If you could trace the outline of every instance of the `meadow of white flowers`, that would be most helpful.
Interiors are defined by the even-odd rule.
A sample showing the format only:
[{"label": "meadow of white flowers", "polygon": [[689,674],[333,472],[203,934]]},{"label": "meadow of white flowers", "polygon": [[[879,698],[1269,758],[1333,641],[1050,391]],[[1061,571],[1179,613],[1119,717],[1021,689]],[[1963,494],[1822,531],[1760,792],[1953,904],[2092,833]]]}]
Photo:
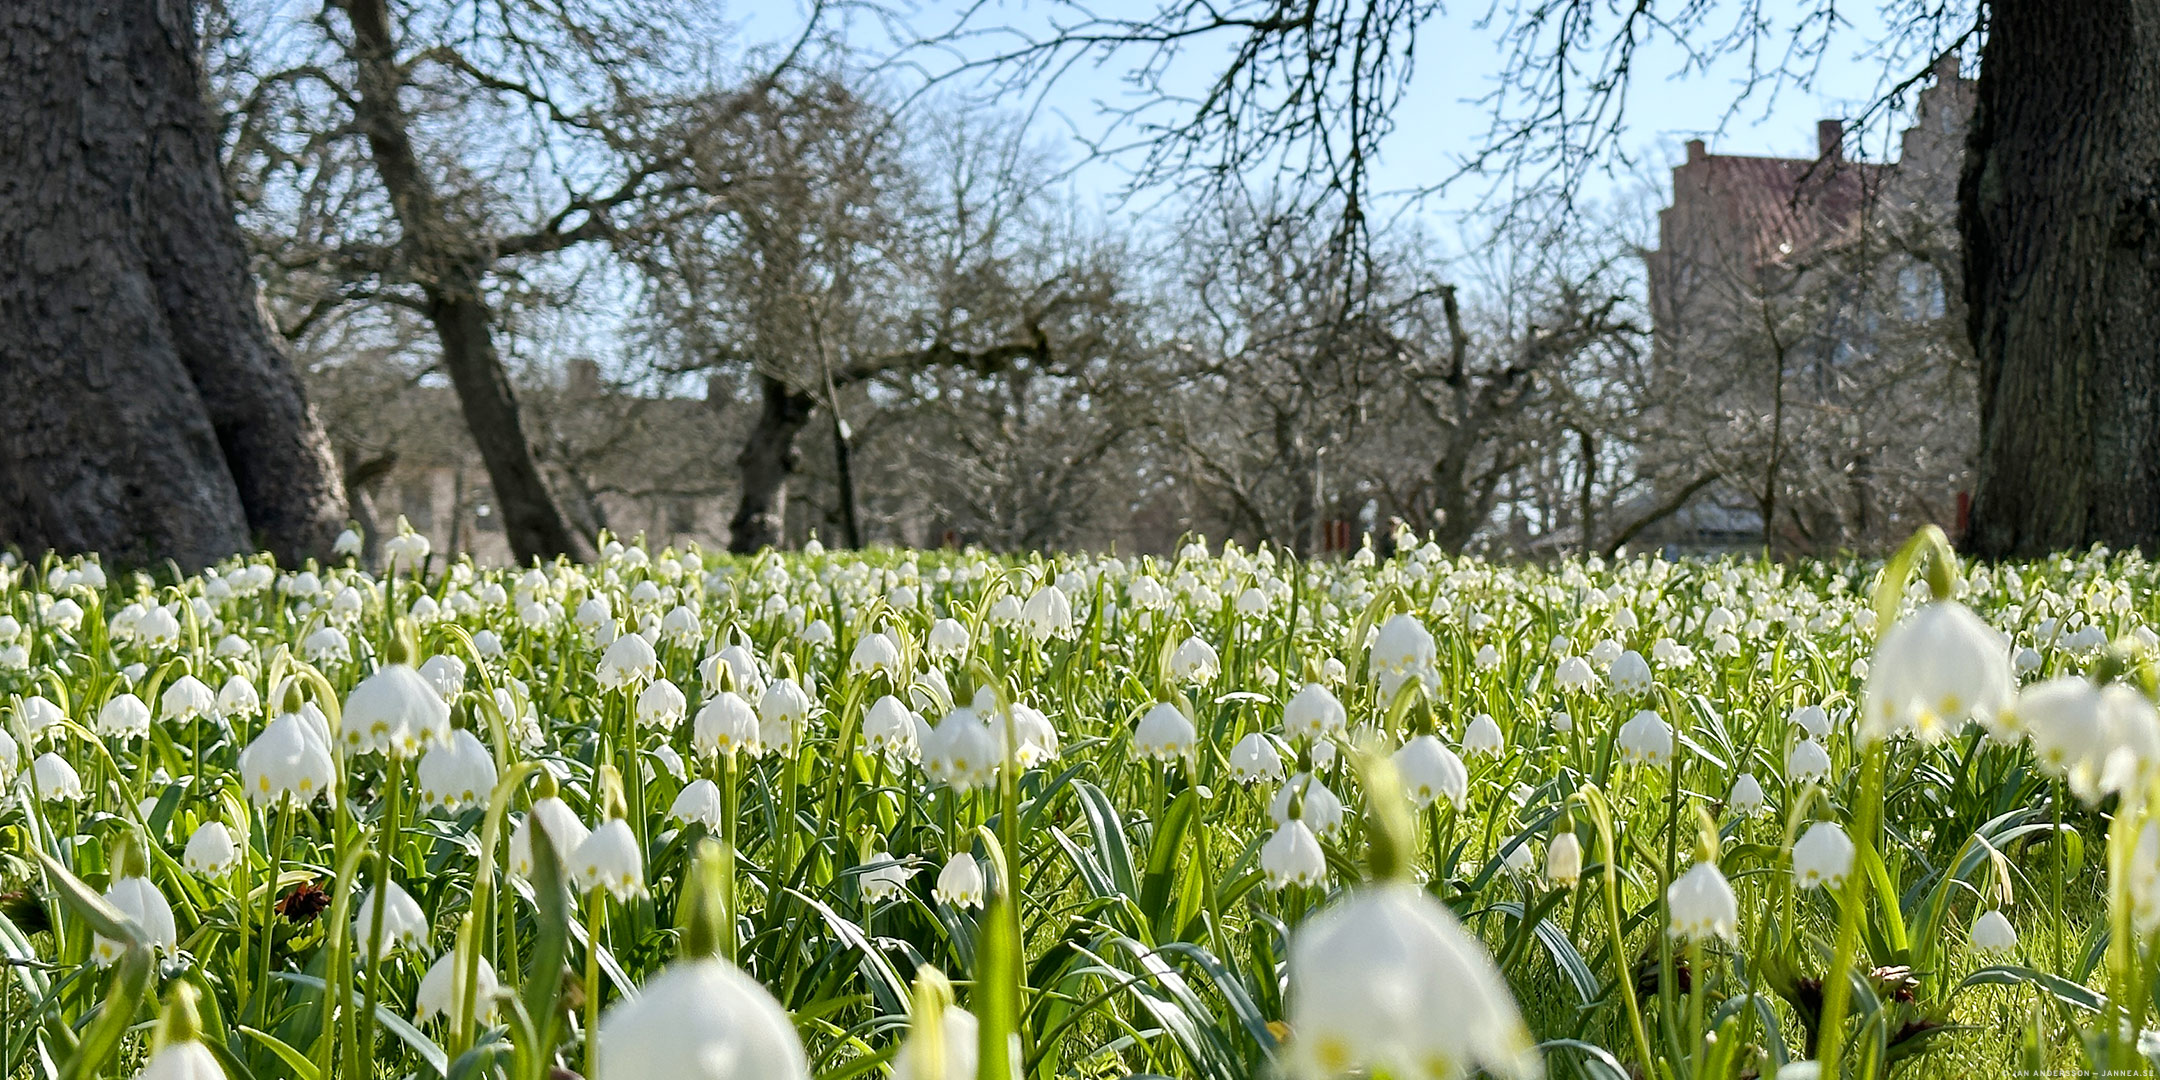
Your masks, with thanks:
[{"label": "meadow of white flowers", "polygon": [[489,571],[434,554],[412,533],[385,539],[383,569],[235,561],[187,578],[105,570],[94,559],[0,564],[0,960],[0,1076],[677,1078],[1458,1077],[1960,1076],[2148,1068],[2160,922],[2154,567],[2133,553],[1961,569],[1932,529],[1885,563],[1582,561],[1523,567],[1454,557],[1405,535],[1392,555],[1322,563],[1194,542],[1172,559],[886,551],[729,557],[606,541],[598,563]]}]

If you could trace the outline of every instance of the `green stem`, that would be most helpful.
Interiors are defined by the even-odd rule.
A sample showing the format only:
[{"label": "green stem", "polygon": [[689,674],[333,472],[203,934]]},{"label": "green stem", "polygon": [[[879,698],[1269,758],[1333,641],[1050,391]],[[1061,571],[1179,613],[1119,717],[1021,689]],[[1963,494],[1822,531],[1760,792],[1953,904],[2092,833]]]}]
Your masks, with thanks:
[{"label": "green stem", "polygon": [[738,961],[737,865],[738,861],[737,847],[739,794],[737,779],[737,761],[734,753],[730,751],[722,755],[721,770],[723,871],[721,877],[721,902],[724,926],[720,927],[719,941],[721,955],[732,964]]},{"label": "green stem", "polygon": [[395,851],[401,808],[403,787],[396,759],[390,759],[385,769],[386,803],[382,824],[379,863],[374,874],[376,898],[371,914],[368,940],[366,984],[361,1015],[368,1025],[367,1033],[360,1041],[360,1077],[373,1076],[375,1033],[373,1027],[381,991],[381,970],[383,959],[383,934],[385,915],[389,900],[388,892],[395,879]]},{"label": "green stem", "polygon": [[590,895],[587,916],[588,952],[584,975],[585,993],[584,1038],[584,1077],[598,1077],[598,1028],[601,996],[600,963],[601,938],[607,901],[604,891],[595,888]]},{"label": "green stem", "polygon": [[[1840,1074],[1843,1028],[1850,997],[1850,974],[1858,947],[1861,912],[1866,892],[1865,874],[1858,855],[1842,886],[1839,927],[1831,966],[1824,980],[1824,1002],[1819,1031],[1819,1059],[1822,1077],[1835,1080]],[[1855,809],[1856,845],[1862,853],[1873,850],[1882,801],[1884,746],[1879,740],[1866,748],[1862,769],[1860,801]]]},{"label": "green stem", "polygon": [[264,887],[266,893],[262,910],[260,941],[260,978],[255,988],[254,1003],[255,1026],[265,1029],[273,951],[277,892],[282,853],[289,837],[291,815],[281,805],[272,828],[272,842],[266,853],[267,870]]}]

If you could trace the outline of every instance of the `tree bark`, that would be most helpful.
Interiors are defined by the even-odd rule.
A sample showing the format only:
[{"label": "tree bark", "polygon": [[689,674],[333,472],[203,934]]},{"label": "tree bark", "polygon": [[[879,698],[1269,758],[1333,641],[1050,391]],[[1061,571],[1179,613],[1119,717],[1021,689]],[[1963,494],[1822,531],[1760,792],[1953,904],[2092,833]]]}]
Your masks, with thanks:
[{"label": "tree bark", "polygon": [[220,173],[190,0],[103,4],[74,0],[17,0],[0,13],[0,290],[0,395],[10,414],[0,429],[0,541],[33,550],[96,551],[126,563],[170,559],[191,570],[260,542],[287,563],[327,551],[347,512],[337,466],[290,361],[264,321]]},{"label": "tree bark", "polygon": [[495,316],[483,290],[490,245],[450,221],[412,143],[410,119],[399,96],[406,82],[397,62],[389,12],[384,0],[342,0],[352,26],[358,91],[354,109],[401,230],[401,235],[441,347],[441,359],[488,474],[508,542],[519,561],[593,555],[592,549],[569,527],[539,469],[523,427],[520,409],[491,332]]},{"label": "tree bark", "polygon": [[1978,481],[1964,546],[1982,557],[2019,557],[2098,543],[2160,551],[2160,303],[2160,97],[2160,19],[2149,0],[2098,0],[2068,5],[2042,0],[1995,0],[1983,52],[1977,106],[1959,193],[1968,320],[1979,369],[1981,444]]},{"label": "tree bark", "polygon": [[729,551],[750,554],[768,547],[780,547],[784,541],[787,486],[801,459],[795,441],[814,411],[815,399],[810,395],[792,390],[783,380],[767,375],[759,376],[761,403],[759,418],[737,459],[740,472],[740,500],[730,525]]}]

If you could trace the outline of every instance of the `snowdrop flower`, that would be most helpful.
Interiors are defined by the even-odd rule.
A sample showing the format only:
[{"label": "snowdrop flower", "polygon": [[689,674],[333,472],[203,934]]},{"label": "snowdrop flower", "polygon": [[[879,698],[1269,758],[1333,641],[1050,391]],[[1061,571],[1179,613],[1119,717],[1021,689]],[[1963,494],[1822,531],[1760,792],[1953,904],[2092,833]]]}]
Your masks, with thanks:
[{"label": "snowdrop flower", "polygon": [[932,891],[933,900],[955,908],[982,907],[984,903],[986,883],[980,866],[969,852],[955,852],[941,870]]},{"label": "snowdrop flower", "polygon": [[1658,765],[1669,763],[1676,753],[1676,742],[1673,730],[1655,711],[1644,710],[1638,712],[1620,728],[1616,740],[1622,759],[1632,763]]},{"label": "snowdrop flower", "polygon": [[1474,657],[1474,665],[1481,670],[1490,670],[1499,667],[1503,661],[1501,653],[1494,645],[1485,644],[1478,649]]},{"label": "snowdrop flower", "polygon": [[135,1080],[229,1080],[215,1054],[204,1044],[194,1038],[189,1040],[168,1042],[154,1051]]},{"label": "snowdrop flower", "polygon": [[1862,690],[1861,735],[1866,742],[1906,733],[1931,742],[1971,719],[1989,723],[2011,706],[2013,683],[2007,650],[2000,635],[1959,602],[1942,600],[1925,605],[1892,626],[1878,646]]},{"label": "snowdrop flower", "polygon": [[302,652],[310,661],[318,664],[335,662],[340,663],[350,660],[351,656],[349,640],[343,632],[334,626],[324,626],[309,634],[302,643]]},{"label": "snowdrop flower", "polygon": [[1728,806],[1737,813],[1743,816],[1751,815],[1759,810],[1765,803],[1764,792],[1756,778],[1750,773],[1742,773],[1737,778],[1729,791],[1726,801]]},{"label": "snowdrop flower", "polygon": [[240,864],[241,851],[231,832],[222,822],[211,821],[203,824],[194,832],[184,850],[183,865],[192,873],[206,877],[220,877]]},{"label": "snowdrop flower", "polygon": [[398,662],[383,665],[354,688],[343,706],[341,733],[349,753],[383,753],[394,759],[408,758],[449,736],[449,707],[431,685],[412,667]]},{"label": "snowdrop flower", "polygon": [[492,630],[482,629],[473,633],[472,640],[475,652],[483,658],[492,659],[503,657],[505,651],[500,636]]},{"label": "snowdrop flower", "polygon": [[1488,714],[1478,714],[1468,726],[1461,741],[1463,752],[1472,756],[1484,755],[1497,756],[1504,752],[1505,738],[1496,721]]},{"label": "snowdrop flower", "polygon": [[[979,1058],[979,1021],[971,1012],[956,1005],[947,1004],[941,1011],[940,1025],[944,1050],[943,1072],[939,1077],[917,1078],[916,1056],[923,1052],[916,1047],[917,1031],[912,1027],[894,1063],[893,1080],[977,1080]],[[1022,1072],[1016,1067],[1008,1074],[1017,1077]]]},{"label": "snowdrop flower", "polygon": [[535,827],[543,829],[562,866],[565,880],[571,875],[572,856],[591,834],[570,807],[557,796],[549,795],[535,800],[531,808],[513,832],[510,843],[510,871],[530,881],[535,870],[532,837]]},{"label": "snowdrop flower", "polygon": [[1573,831],[1562,831],[1555,836],[1547,847],[1545,877],[1550,886],[1557,889],[1572,889],[1578,884],[1581,876],[1583,858],[1580,840]]},{"label": "snowdrop flower", "polygon": [[1056,584],[1048,584],[1037,590],[1028,600],[1022,609],[1021,616],[1029,637],[1038,642],[1045,641],[1051,638],[1068,636],[1072,630],[1073,616],[1067,596]]},{"label": "snowdrop flower", "polygon": [[[1042,762],[1055,760],[1059,754],[1060,740],[1055,728],[1044,713],[1022,702],[1013,702],[1009,710],[1017,743],[1013,750],[1013,758],[1022,769],[1032,768]],[[992,725],[1000,735],[1002,744],[1003,725]]]},{"label": "snowdrop flower", "polygon": [[431,551],[431,542],[426,536],[417,532],[406,530],[383,541],[380,550],[388,571],[394,574],[400,570],[417,571],[426,561]]},{"label": "snowdrop flower", "polygon": [[1524,837],[1510,846],[1504,845],[1505,851],[1503,858],[1504,869],[1519,876],[1528,876],[1535,865],[1534,854],[1528,838]]},{"label": "snowdrop flower", "polygon": [[1598,676],[1587,660],[1579,656],[1567,656],[1560,661],[1555,674],[1555,684],[1564,691],[1587,692],[1595,688],[1598,682]]},{"label": "snowdrop flower", "polygon": [[1159,761],[1189,760],[1196,752],[1198,735],[1193,723],[1176,704],[1161,701],[1148,711],[1136,725],[1133,740],[1134,748],[1146,757]]},{"label": "snowdrop flower", "polygon": [[99,734],[110,738],[129,739],[148,735],[152,716],[148,706],[132,693],[120,693],[108,700],[100,710],[93,725],[94,730]]},{"label": "snowdrop flower", "polygon": [[247,640],[236,634],[228,633],[219,639],[214,648],[215,655],[222,658],[233,659],[248,657],[254,650]]},{"label": "snowdrop flower", "polygon": [[46,752],[34,760],[30,774],[39,795],[47,801],[80,802],[86,797],[80,776],[71,764],[54,752]]},{"label": "snowdrop flower", "polygon": [[382,887],[371,888],[358,906],[352,931],[354,947],[363,959],[371,957],[373,927],[376,905],[383,904],[381,941],[387,952],[393,952],[401,948],[420,955],[426,955],[430,927],[425,914],[415,900],[394,880],[387,884],[387,900],[382,899],[385,893]]},{"label": "snowdrop flower", "polygon": [[723,794],[717,784],[708,779],[701,778],[691,782],[680,791],[667,812],[667,818],[687,824],[698,823],[713,831],[720,830],[724,822]]},{"label": "snowdrop flower", "polygon": [[[623,903],[645,892],[644,865],[636,836],[626,821],[619,817],[612,817],[579,841],[568,862],[571,879],[582,893],[602,889]],[[555,835],[551,827],[550,839]]]},{"label": "snowdrop flower", "polygon": [[1000,766],[1000,739],[973,709],[958,707],[947,714],[933,730],[932,738],[922,744],[923,767],[930,778],[964,792],[988,784],[994,779]]},{"label": "snowdrop flower", "polygon": [[163,719],[175,723],[185,723],[199,716],[214,714],[216,709],[216,694],[192,674],[182,676],[165,689],[161,697],[161,714]]},{"label": "snowdrop flower", "polygon": [[1803,738],[1797,741],[1788,753],[1785,764],[1787,782],[1796,784],[1824,780],[1830,775],[1831,761],[1825,748],[1812,739]]},{"label": "snowdrop flower", "polygon": [[619,636],[609,643],[603,654],[597,673],[599,682],[604,689],[628,689],[642,686],[654,678],[658,671],[658,660],[651,644],[640,635],[632,633]]},{"label": "snowdrop flower", "polygon": [[1420,809],[1429,806],[1437,799],[1444,799],[1459,809],[1467,802],[1468,770],[1458,756],[1430,733],[1413,736],[1391,757],[1407,794]]},{"label": "snowdrop flower", "polygon": [[685,695],[673,682],[664,677],[653,679],[639,694],[635,703],[635,716],[639,725],[671,730],[680,724],[687,706]]},{"label": "snowdrop flower", "polygon": [[1828,712],[1820,705],[1807,705],[1794,708],[1788,715],[1788,721],[1806,732],[1809,737],[1819,739],[1826,737],[1831,731],[1831,722]]},{"label": "snowdrop flower", "polygon": [[469,806],[484,805],[497,782],[497,772],[490,750],[471,732],[458,728],[445,741],[428,750],[420,759],[417,769],[417,785],[424,805],[454,811]]},{"label": "snowdrop flower", "polygon": [[346,528],[340,532],[333,542],[333,554],[338,557],[357,557],[362,553],[364,541],[361,533],[354,528]]},{"label": "snowdrop flower", "polygon": [[1327,687],[1319,683],[1308,683],[1291,698],[1284,707],[1283,726],[1285,736],[1293,740],[1322,739],[1345,730],[1347,726],[1347,716],[1343,705]]},{"label": "snowdrop flower", "polygon": [[731,691],[721,690],[696,713],[693,725],[693,748],[702,754],[709,756],[721,753],[746,752],[755,758],[761,751],[758,720],[755,712],[746,700]]},{"label": "snowdrop flower", "polygon": [[1177,682],[1200,685],[1212,682],[1219,673],[1219,659],[1215,650],[1197,636],[1187,637],[1174,651],[1170,659],[1170,675]]},{"label": "snowdrop flower", "polygon": [[239,756],[238,769],[247,797],[258,807],[276,806],[288,798],[302,805],[329,791],[335,779],[335,767],[327,746],[299,713],[284,713],[272,720]]},{"label": "snowdrop flower", "polygon": [[1272,740],[1262,733],[1254,732],[1243,737],[1229,752],[1228,760],[1233,780],[1248,785],[1261,780],[1280,781],[1284,774],[1284,763]]},{"label": "snowdrop flower", "polygon": [[445,702],[451,702],[464,688],[468,675],[465,663],[457,657],[449,654],[439,654],[431,657],[416,670]]},{"label": "snowdrop flower", "polygon": [[1345,812],[1342,802],[1326,785],[1317,778],[1301,772],[1290,778],[1277,792],[1270,802],[1269,811],[1271,820],[1279,827],[1291,820],[1289,809],[1293,794],[1302,798],[1302,819],[1316,834],[1329,835],[1341,826]]},{"label": "snowdrop flower", "polygon": [[777,724],[798,730],[807,723],[814,705],[809,695],[793,678],[782,678],[771,683],[760,697],[757,710],[761,722],[768,725]]},{"label": "snowdrop flower", "polygon": [[1287,1020],[1293,1036],[1287,1048],[1289,1074],[1305,1078],[1328,1078],[1381,1072],[1399,1078],[1448,1078],[1479,1069],[1502,1078],[1538,1075],[1538,1062],[1508,986],[1484,948],[1442,905],[1414,885],[1399,882],[1365,887],[1323,910],[1294,932],[1290,946]]},{"label": "snowdrop flower", "polygon": [[2018,935],[2013,925],[1999,909],[1991,909],[1977,917],[1970,931],[1970,941],[1973,948],[1980,952],[2006,952],[2015,950],[2018,944]]},{"label": "snowdrop flower", "polygon": [[886,851],[878,851],[865,860],[863,870],[858,876],[858,885],[865,899],[873,903],[888,900],[900,894],[916,871],[904,866]]},{"label": "snowdrop flower", "polygon": [[970,644],[970,634],[963,624],[951,618],[940,618],[932,626],[928,634],[927,649],[932,657],[946,659],[957,657],[966,653]]},{"label": "snowdrop flower", "polygon": [[216,713],[226,719],[256,716],[262,708],[261,698],[252,682],[243,676],[236,674],[229,678],[217,694]]},{"label": "snowdrop flower", "polygon": [[1638,697],[1648,693],[1653,685],[1653,675],[1649,664],[1639,652],[1627,650],[1614,659],[1608,672],[1612,691],[1615,695],[1624,698]]},{"label": "snowdrop flower", "polygon": [[140,620],[134,627],[134,635],[153,650],[166,651],[173,649],[180,643],[181,627],[175,615],[164,606],[152,606],[143,612]]},{"label": "snowdrop flower", "polygon": [[598,1035],[597,1080],[808,1080],[809,1070],[801,1042],[787,1013],[764,987],[723,959],[708,958],[674,964],[648,982],[637,997],[614,1003],[603,1016]]},{"label": "snowdrop flower", "polygon": [[1836,822],[1818,821],[1811,824],[1795,843],[1792,850],[1793,871],[1796,884],[1803,889],[1821,886],[1834,886],[1843,881],[1850,871],[1855,853],[1855,846],[1842,828]]},{"label": "snowdrop flower", "polygon": [[[457,951],[451,950],[435,961],[421,981],[415,995],[415,1022],[423,1023],[435,1016],[451,1017],[462,1005],[462,996],[456,983],[459,975]],[[502,991],[496,973],[486,957],[480,956],[474,974],[474,999],[477,1018],[483,1023],[493,1023],[497,1010],[496,1000]]]},{"label": "snowdrop flower", "polygon": [[2021,674],[2035,672],[2043,665],[2044,661],[2040,653],[2028,645],[2017,649],[2013,656],[2012,661],[2015,670]]},{"label": "snowdrop flower", "polygon": [[1307,888],[1324,886],[1327,876],[1327,866],[1324,852],[1315,834],[1302,820],[1294,818],[1278,828],[1262,846],[1259,853],[1259,864],[1270,886],[1278,891],[1294,885]]},{"label": "snowdrop flower", "polygon": [[849,664],[850,674],[867,674],[881,671],[892,677],[898,677],[902,654],[892,638],[881,632],[873,632],[862,636],[857,641],[852,652]]},{"label": "snowdrop flower", "polygon": [[1670,933],[1677,938],[1700,941],[1715,937],[1730,939],[1736,934],[1738,926],[1737,900],[1728,882],[1715,863],[1705,861],[1697,863],[1668,887],[1666,897],[1671,919]]},{"label": "snowdrop flower", "polygon": [[[170,954],[177,946],[178,939],[175,919],[168,901],[151,881],[139,874],[123,872],[103,894],[103,898],[140,929],[145,942],[155,951]],[[90,956],[99,967],[108,966],[119,960],[126,949],[121,942],[94,935]]]},{"label": "snowdrop flower", "polygon": [[1384,702],[1392,699],[1408,681],[1437,679],[1436,648],[1433,637],[1417,618],[1406,613],[1399,613],[1392,616],[1381,626],[1374,639],[1369,659]]},{"label": "snowdrop flower", "polygon": [[919,756],[918,733],[914,716],[897,697],[889,694],[880,697],[867,712],[862,727],[865,749],[894,759],[913,760]]}]

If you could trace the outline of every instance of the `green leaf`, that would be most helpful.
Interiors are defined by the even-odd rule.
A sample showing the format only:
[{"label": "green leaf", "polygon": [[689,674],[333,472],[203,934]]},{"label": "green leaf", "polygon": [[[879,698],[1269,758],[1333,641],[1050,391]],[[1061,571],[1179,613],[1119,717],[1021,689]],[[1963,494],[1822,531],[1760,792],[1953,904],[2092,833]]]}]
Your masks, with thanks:
[{"label": "green leaf", "polygon": [[1958,988],[1986,984],[2007,985],[2031,985],[2047,992],[2063,1003],[2092,1012],[2103,1012],[2107,1006],[2107,996],[2090,988],[2055,975],[2018,965],[1998,965],[1981,969],[1968,976]]}]

